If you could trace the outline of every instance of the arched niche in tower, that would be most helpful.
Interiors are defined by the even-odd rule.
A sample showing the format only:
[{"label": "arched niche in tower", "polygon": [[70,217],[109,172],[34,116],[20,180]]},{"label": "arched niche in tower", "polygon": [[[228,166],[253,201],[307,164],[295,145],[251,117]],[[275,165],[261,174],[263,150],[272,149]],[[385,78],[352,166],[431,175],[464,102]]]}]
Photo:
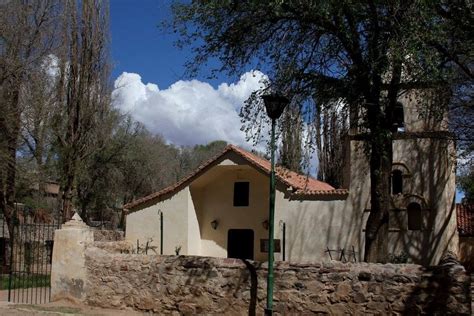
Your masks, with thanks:
[{"label": "arched niche in tower", "polygon": [[407,205],[407,218],[408,230],[422,230],[423,226],[423,222],[422,209],[420,204],[416,202],[412,202]]},{"label": "arched niche in tower", "polygon": [[410,194],[404,197],[404,202],[406,206],[407,216],[407,226],[408,230],[416,231],[421,230],[430,229],[429,226],[430,224],[427,220],[430,210],[427,203],[426,199],[422,196],[415,194]]}]

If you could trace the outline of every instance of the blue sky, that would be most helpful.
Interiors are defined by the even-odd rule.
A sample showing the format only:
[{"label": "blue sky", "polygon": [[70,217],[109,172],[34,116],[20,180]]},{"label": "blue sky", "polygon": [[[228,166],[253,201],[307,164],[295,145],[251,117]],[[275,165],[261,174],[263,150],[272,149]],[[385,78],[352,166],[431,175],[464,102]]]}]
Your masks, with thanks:
[{"label": "blue sky", "polygon": [[[110,4],[112,60],[114,66],[112,75],[114,80],[124,72],[131,72],[140,74],[144,82],[152,82],[164,89],[180,79],[190,79],[184,77],[184,63],[191,58],[190,49],[180,50],[174,47],[173,43],[176,38],[174,34],[161,30],[158,26],[162,21],[170,17],[170,0],[142,0],[138,1],[126,0],[112,0]],[[206,77],[208,73],[204,68],[202,73],[195,79],[205,80],[215,87],[223,81],[235,80],[239,78],[230,78],[224,75],[210,81]]]}]

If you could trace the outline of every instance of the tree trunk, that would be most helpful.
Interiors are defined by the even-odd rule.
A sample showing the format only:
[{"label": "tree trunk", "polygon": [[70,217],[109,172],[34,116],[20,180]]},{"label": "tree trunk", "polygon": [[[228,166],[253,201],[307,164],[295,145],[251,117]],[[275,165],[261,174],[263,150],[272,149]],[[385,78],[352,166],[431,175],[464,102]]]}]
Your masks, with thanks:
[{"label": "tree trunk", "polygon": [[390,204],[390,179],[393,155],[392,152],[393,135],[386,127],[386,117],[381,110],[381,106],[377,105],[369,109],[369,123],[371,126],[370,130],[369,143],[370,157],[369,162],[370,166],[371,198],[371,207],[369,216],[366,224],[364,262],[386,262],[388,258],[388,224]]},{"label": "tree trunk", "polygon": [[12,217],[15,209],[15,194],[16,172],[16,152],[20,130],[19,90],[19,84],[14,84],[13,82],[12,87],[17,86],[11,93],[10,100],[11,100],[9,113],[12,115],[9,118],[10,122],[9,123],[10,127],[6,136],[7,140],[6,143],[7,147],[5,188],[2,196],[4,211],[4,215],[10,234],[12,233],[13,227]]},{"label": "tree trunk", "polygon": [[389,183],[391,168],[391,163],[386,154],[391,146],[391,142],[384,144],[385,149],[382,153],[378,148],[374,149],[374,143],[370,155],[371,201],[371,208],[366,228],[366,240],[364,261],[371,262],[386,262],[388,254],[388,220],[390,204],[390,191]]},{"label": "tree trunk", "polygon": [[63,190],[62,194],[61,199],[63,222],[66,222],[71,219],[72,215],[73,208],[72,205],[72,200],[74,180],[74,175],[72,171],[67,171],[67,173],[63,173],[66,175],[64,184],[63,185]]}]

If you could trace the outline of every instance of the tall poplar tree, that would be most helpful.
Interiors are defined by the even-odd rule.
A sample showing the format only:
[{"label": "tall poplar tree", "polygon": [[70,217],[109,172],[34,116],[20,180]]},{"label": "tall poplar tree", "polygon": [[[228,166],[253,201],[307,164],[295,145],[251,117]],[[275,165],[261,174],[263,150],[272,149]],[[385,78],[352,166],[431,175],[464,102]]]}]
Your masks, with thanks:
[{"label": "tall poplar tree", "polygon": [[57,104],[54,121],[54,125],[60,170],[61,206],[64,219],[68,220],[72,215],[72,200],[74,195],[77,175],[84,160],[95,152],[100,149],[101,133],[108,129],[100,129],[107,115],[110,106],[109,57],[108,51],[109,33],[109,12],[108,1],[100,0],[92,0],[84,1],[68,0],[63,2],[63,18],[61,27],[63,47],[58,53],[60,62],[57,89]]}]

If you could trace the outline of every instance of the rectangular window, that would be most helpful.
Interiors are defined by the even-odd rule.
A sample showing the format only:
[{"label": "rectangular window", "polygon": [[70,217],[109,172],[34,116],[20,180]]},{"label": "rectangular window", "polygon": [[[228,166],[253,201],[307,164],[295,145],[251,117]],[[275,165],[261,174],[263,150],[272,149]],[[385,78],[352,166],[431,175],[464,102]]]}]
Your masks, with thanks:
[{"label": "rectangular window", "polygon": [[235,182],[234,185],[234,194],[233,205],[238,207],[241,206],[249,206],[249,182]]}]

